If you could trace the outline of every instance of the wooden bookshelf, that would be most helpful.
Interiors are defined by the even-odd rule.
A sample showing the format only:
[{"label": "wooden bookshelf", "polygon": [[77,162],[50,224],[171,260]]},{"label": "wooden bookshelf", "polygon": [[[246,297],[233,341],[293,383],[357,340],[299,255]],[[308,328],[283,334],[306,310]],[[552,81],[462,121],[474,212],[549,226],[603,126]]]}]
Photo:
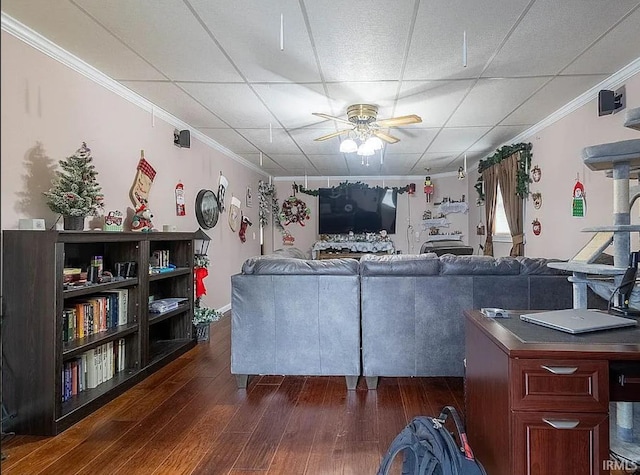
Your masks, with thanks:
[{"label": "wooden bookshelf", "polygon": [[[2,430],[20,434],[55,435],[93,412],[159,368],[195,345],[192,323],[193,311],[193,233],[147,233],[84,231],[32,231],[4,230],[3,235],[3,286],[4,308],[2,324],[3,354],[2,388],[4,405],[13,417],[6,421]],[[127,289],[126,323],[112,326],[93,333],[63,341],[65,335],[63,311],[78,301],[104,295],[108,291]],[[82,360],[84,354],[112,343],[115,348],[119,340],[124,342],[124,354],[114,351],[113,360],[108,360],[104,380],[94,388],[84,387],[63,399],[65,392],[65,365]],[[86,269],[93,256],[103,256],[103,269],[114,272],[115,262],[136,262],[136,275],[109,282],[69,286],[64,284],[63,272],[66,267]],[[158,298],[183,297],[188,300],[178,308],[159,316],[148,312],[149,296]],[[150,255],[159,250],[167,250],[170,262],[176,269],[158,274],[149,274]],[[80,370],[75,373],[74,387],[79,387]],[[119,369],[113,363],[119,357]]]}]

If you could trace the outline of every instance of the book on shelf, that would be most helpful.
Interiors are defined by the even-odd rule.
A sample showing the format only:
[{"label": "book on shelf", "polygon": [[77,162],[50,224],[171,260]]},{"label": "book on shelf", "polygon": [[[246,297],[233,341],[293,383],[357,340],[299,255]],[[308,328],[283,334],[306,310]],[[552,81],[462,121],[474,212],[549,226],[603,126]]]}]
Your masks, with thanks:
[{"label": "book on shelf", "polygon": [[113,290],[108,290],[101,293],[106,294],[116,295],[115,300],[110,301],[115,304],[113,310],[112,322],[113,321],[117,322],[117,325],[125,325],[128,321],[128,311],[129,289],[117,289]]},{"label": "book on shelf", "polygon": [[62,402],[66,401],[84,391],[95,388],[101,384],[111,379],[118,373],[126,369],[125,362],[126,346],[124,337],[88,350],[78,357],[64,363],[61,380],[62,384]]}]

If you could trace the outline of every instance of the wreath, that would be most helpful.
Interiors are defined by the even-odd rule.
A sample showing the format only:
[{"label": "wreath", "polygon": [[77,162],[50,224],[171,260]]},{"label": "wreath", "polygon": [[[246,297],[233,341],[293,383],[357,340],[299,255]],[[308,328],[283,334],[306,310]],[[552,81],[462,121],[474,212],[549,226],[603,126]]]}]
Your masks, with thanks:
[{"label": "wreath", "polygon": [[285,225],[292,223],[298,223],[303,226],[305,225],[304,221],[310,218],[310,211],[305,202],[294,196],[291,196],[283,202],[282,209],[280,216],[282,222],[283,220]]}]

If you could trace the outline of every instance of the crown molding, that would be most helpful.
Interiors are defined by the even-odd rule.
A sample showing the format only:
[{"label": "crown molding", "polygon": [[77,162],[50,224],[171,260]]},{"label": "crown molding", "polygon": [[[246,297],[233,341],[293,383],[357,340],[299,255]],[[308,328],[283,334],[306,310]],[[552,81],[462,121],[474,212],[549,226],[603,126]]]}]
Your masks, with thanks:
[{"label": "crown molding", "polygon": [[[273,177],[272,179],[277,182],[282,181],[300,181],[304,182],[305,178],[308,181],[351,181],[369,181],[404,180],[423,181],[426,175],[405,175],[383,176],[368,176],[363,176],[285,176]],[[457,177],[458,173],[456,172],[444,172],[442,173],[431,173],[427,175],[433,178]]]},{"label": "crown molding", "polygon": [[[619,86],[625,81],[640,72],[640,57],[588,90],[528,129],[522,132],[505,144],[517,143],[531,136],[548,127],[593,100],[597,98],[599,91],[603,89],[613,89]],[[502,145],[496,148],[499,149]]]},{"label": "crown molding", "polygon": [[220,152],[227,157],[266,177],[270,175],[249,161],[241,157],[183,121],[134,92],[74,55],[70,53],[2,11],[0,21],[1,30],[8,33],[44,54],[59,62],[147,112],[180,130],[189,129],[191,136],[208,146]]}]

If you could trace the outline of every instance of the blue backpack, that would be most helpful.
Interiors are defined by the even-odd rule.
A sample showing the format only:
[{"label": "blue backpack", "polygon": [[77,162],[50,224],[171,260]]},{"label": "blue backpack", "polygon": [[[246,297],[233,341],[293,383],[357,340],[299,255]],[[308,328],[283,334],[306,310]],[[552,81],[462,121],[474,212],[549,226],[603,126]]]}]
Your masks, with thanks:
[{"label": "blue backpack", "polygon": [[[402,475],[486,475],[486,472],[480,463],[474,458],[473,453],[467,441],[465,430],[460,418],[455,408],[451,406],[445,406],[438,418],[422,416],[415,417],[398,435],[393,441],[378,470],[378,475],[387,475],[394,459],[402,451],[404,456],[402,468]],[[447,413],[451,415],[456,427],[461,446],[457,445],[452,434],[443,426],[447,418]]]}]

